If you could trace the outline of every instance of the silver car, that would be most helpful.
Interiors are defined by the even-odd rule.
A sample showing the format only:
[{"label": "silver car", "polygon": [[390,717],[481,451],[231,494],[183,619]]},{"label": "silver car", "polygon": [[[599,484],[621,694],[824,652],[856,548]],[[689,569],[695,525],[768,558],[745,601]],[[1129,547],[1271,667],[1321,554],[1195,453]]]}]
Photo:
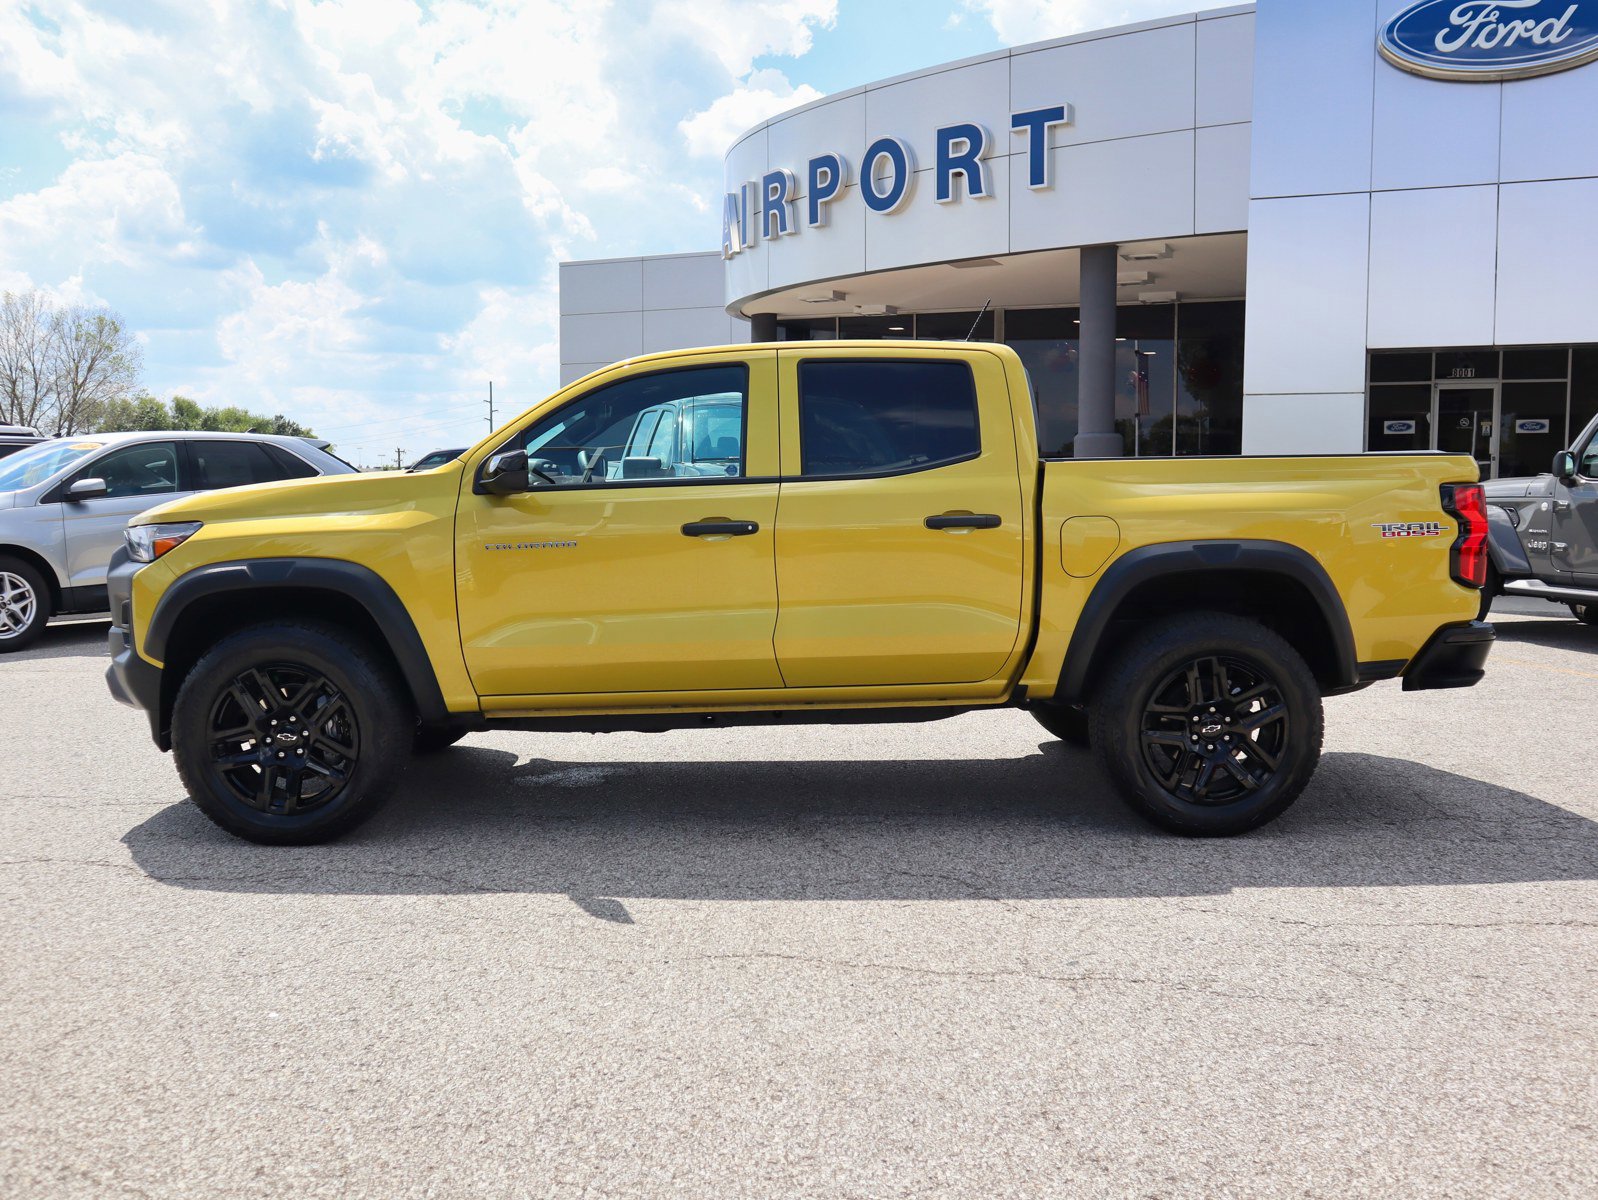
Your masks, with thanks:
[{"label": "silver car", "polygon": [[0,460],[0,653],[21,649],[36,639],[53,613],[99,613],[107,609],[106,576],[110,557],[123,542],[123,530],[130,518],[160,503],[197,491],[354,472],[354,468],[326,451],[327,443],[286,436],[188,432],[146,432],[92,435],[47,440]]}]

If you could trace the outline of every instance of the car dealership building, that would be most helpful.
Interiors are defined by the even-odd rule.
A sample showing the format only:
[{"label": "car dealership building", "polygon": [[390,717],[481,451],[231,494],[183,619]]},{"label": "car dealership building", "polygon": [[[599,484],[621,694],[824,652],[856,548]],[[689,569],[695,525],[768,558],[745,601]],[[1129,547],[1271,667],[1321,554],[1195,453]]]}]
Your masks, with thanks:
[{"label": "car dealership building", "polygon": [[765,121],[727,148],[719,251],[562,264],[561,382],[637,353],[724,341],[967,337],[1004,341],[1021,353],[1033,379],[1047,453],[1071,455],[1306,454],[1437,448],[1476,456],[1486,476],[1537,473],[1598,408],[1598,0],[1265,0],[1005,50],[844,91]]}]

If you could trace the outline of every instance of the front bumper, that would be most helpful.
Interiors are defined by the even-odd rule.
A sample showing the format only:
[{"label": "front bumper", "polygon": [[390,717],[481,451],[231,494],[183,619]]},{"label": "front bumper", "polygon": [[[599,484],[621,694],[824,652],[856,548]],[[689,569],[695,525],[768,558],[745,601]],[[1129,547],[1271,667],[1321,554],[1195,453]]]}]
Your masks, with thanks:
[{"label": "front bumper", "polygon": [[1429,640],[1404,671],[1402,688],[1406,691],[1470,687],[1483,679],[1485,664],[1496,635],[1491,625],[1479,620],[1441,627]]},{"label": "front bumper", "polygon": [[143,710],[149,719],[153,741],[163,750],[169,749],[170,744],[163,717],[161,669],[140,658],[134,649],[131,611],[132,577],[144,564],[132,561],[125,548],[119,548],[112,558],[107,584],[112,622],[107,641],[112,662],[106,672],[107,684],[113,698],[122,703]]}]

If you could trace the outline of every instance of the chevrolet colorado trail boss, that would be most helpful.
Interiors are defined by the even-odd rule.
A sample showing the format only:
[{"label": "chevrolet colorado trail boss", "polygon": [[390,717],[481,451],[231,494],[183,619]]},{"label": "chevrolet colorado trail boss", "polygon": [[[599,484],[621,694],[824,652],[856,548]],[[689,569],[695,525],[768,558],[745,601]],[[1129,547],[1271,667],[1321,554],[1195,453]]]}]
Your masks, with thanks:
[{"label": "chevrolet colorado trail boss", "polygon": [[1499,594],[1542,599],[1568,606],[1573,616],[1587,625],[1598,625],[1598,421],[1596,417],[1576,439],[1573,448],[1556,454],[1551,472],[1531,478],[1495,479],[1484,486],[1489,518],[1489,562],[1480,615],[1484,620],[1494,598]]},{"label": "chevrolet colorado trail boss", "polygon": [[1028,378],[1018,356],[1001,344],[843,342],[689,350],[625,360],[573,384],[435,470],[268,484],[176,500],[136,517],[112,569],[111,691],[143,709],[196,804],[228,832],[264,843],[328,840],[369,815],[389,793],[412,750],[441,749],[471,730],[656,730],[729,724],[929,720],[1004,705],[1028,709],[1051,734],[1092,745],[1115,788],[1147,819],[1184,835],[1235,835],[1280,815],[1306,786],[1322,747],[1322,698],[1398,677],[1406,689],[1470,686],[1480,678],[1494,632],[1475,618],[1485,565],[1486,519],[1474,461],[1440,455],[1082,460],[1041,458]]}]

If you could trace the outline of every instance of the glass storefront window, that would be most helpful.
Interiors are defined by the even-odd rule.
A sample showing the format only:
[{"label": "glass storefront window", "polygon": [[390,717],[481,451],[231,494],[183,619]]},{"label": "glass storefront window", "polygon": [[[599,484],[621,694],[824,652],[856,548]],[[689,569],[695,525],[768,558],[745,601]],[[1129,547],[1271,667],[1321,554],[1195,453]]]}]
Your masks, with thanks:
[{"label": "glass storefront window", "polygon": [[837,318],[833,317],[784,320],[778,323],[779,340],[784,341],[826,340],[837,338]]},{"label": "glass storefront window", "polygon": [[1565,380],[1569,370],[1569,352],[1566,347],[1505,350],[1502,355],[1502,378],[1506,380]]},{"label": "glass storefront window", "polygon": [[1495,350],[1454,350],[1438,352],[1435,357],[1435,370],[1434,377],[1438,380],[1493,380],[1499,377],[1499,353]]},{"label": "glass storefront window", "polygon": [[1433,356],[1430,351],[1422,352],[1398,352],[1372,353],[1370,363],[1370,383],[1426,382],[1433,378]]},{"label": "glass storefront window", "polygon": [[915,317],[915,337],[919,340],[967,340],[992,342],[995,336],[996,320],[994,311],[990,308],[979,317],[978,311],[943,313],[921,313]]},{"label": "glass storefront window", "polygon": [[1431,414],[1433,389],[1429,383],[1419,384],[1373,385],[1370,390],[1366,447],[1368,451],[1407,451],[1428,450],[1432,448]]},{"label": "glass storefront window", "polygon": [[1570,406],[1567,445],[1560,448],[1569,448],[1598,412],[1598,346],[1575,347],[1572,357],[1572,371],[1570,391]]},{"label": "glass storefront window", "polygon": [[1567,387],[1564,382],[1506,382],[1501,386],[1497,473],[1502,478],[1534,475],[1548,470],[1555,452],[1566,447],[1565,430]]},{"label": "glass storefront window", "polygon": [[1055,309],[1007,310],[1005,316],[1005,340],[1018,354],[1030,375],[1037,409],[1041,452],[1047,457],[1069,457],[1078,425],[1078,372],[1077,309]]},{"label": "glass storefront window", "polygon": [[1176,366],[1176,454],[1181,455],[1233,455],[1241,453],[1245,304],[1240,301],[1179,304],[1178,309],[1178,336]]}]

